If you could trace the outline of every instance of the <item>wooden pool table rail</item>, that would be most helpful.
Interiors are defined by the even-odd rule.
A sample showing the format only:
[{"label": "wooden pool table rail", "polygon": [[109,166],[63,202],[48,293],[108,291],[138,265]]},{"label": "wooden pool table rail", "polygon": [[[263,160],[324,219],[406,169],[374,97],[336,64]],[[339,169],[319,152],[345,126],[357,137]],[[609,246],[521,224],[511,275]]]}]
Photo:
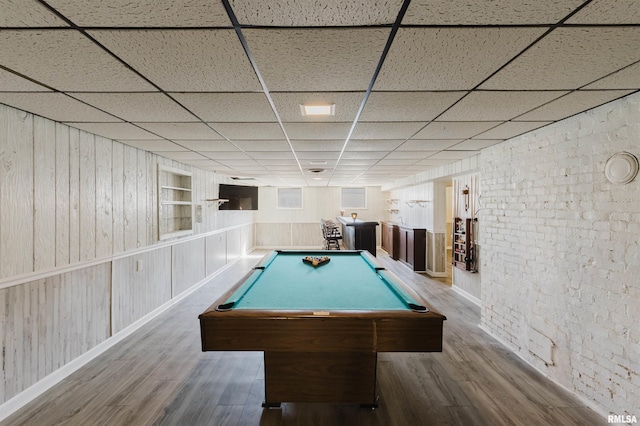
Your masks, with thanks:
[{"label": "wooden pool table rail", "polygon": [[[312,402],[355,403],[374,407],[377,403],[376,394],[377,352],[442,352],[442,345],[444,316],[432,309],[426,312],[416,312],[409,310],[327,310],[320,311],[231,309],[226,311],[215,310],[217,306],[224,303],[246,279],[250,278],[257,271],[252,271],[200,315],[202,351],[263,351],[265,367],[265,407],[277,406],[282,402]],[[398,280],[416,301],[423,303],[420,297]]]}]

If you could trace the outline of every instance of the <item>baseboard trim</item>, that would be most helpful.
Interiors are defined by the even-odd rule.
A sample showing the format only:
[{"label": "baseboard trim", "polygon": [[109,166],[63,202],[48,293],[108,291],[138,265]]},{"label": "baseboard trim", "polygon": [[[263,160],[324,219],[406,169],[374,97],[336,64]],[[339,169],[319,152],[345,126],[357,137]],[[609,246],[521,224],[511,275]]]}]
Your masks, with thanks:
[{"label": "baseboard trim", "polygon": [[94,347],[58,369],[0,405],[0,421],[4,420],[57,384],[124,339],[153,319],[198,289],[218,275],[231,267],[240,260],[249,254],[248,253],[234,260],[170,300]]},{"label": "baseboard trim", "polygon": [[568,388],[553,377],[548,375],[547,373],[541,370],[535,365],[525,358],[511,345],[500,337],[495,335],[486,327],[480,324],[479,328],[504,346],[524,362],[550,381],[565,391],[573,396],[586,406],[602,417],[605,421],[609,413],[605,409],[594,402],[585,398],[584,396],[578,394],[573,390]]},{"label": "baseboard trim", "polygon": [[453,286],[452,284],[452,290],[464,297],[479,307],[483,306],[482,305],[482,301],[473,295],[462,289],[454,284]]}]

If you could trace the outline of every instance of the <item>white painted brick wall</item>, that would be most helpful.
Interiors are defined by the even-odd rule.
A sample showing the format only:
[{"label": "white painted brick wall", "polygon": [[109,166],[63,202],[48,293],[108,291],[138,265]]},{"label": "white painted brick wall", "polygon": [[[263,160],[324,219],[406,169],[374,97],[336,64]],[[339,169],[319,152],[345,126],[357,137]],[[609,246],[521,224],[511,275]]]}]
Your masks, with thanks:
[{"label": "white painted brick wall", "polygon": [[[614,185],[605,180],[604,169],[607,159],[617,152],[628,151],[640,158],[640,94],[636,94],[482,151],[480,158],[480,184],[483,207],[479,214],[482,276],[482,325],[554,380],[607,413],[640,415],[640,178],[626,185]],[[528,336],[532,327],[553,341],[553,365],[547,365],[532,353]]]}]

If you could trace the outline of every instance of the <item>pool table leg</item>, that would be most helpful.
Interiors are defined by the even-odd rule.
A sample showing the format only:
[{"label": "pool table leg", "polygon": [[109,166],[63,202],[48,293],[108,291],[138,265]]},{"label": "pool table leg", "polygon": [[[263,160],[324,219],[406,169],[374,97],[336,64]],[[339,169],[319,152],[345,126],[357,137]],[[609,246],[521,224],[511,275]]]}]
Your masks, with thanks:
[{"label": "pool table leg", "polygon": [[378,408],[378,404],[379,398],[377,395],[373,404],[360,404],[360,407],[369,409],[374,410]]},{"label": "pool table leg", "polygon": [[376,381],[377,353],[373,352],[276,352],[266,351],[264,355],[265,363],[265,407],[285,402],[319,402],[359,404],[364,407],[377,408]]}]

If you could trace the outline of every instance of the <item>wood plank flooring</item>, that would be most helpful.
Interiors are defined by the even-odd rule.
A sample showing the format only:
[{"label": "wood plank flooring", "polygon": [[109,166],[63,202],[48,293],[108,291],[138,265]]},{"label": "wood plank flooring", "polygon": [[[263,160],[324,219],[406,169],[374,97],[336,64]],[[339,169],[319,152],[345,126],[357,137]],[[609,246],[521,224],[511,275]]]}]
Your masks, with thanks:
[{"label": "wood plank flooring", "polygon": [[380,406],[375,410],[346,405],[285,403],[281,409],[264,409],[260,406],[264,396],[263,361],[261,352],[201,352],[198,315],[259,260],[256,255],[246,258],[115,346],[3,422],[2,426],[27,425],[187,425],[191,426],[208,425],[466,425],[604,425],[607,421],[533,370],[478,328],[480,310],[444,284],[412,272],[380,251],[378,259],[409,284],[436,308],[446,315],[443,353],[381,353],[378,357],[378,387]]}]

